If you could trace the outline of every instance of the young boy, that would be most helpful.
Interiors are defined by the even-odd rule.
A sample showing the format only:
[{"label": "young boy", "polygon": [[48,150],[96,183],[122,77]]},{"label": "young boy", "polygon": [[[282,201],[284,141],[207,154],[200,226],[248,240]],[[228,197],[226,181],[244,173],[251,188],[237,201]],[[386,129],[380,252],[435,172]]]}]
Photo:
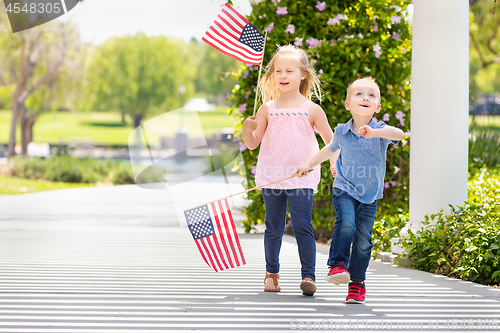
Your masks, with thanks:
[{"label": "young boy", "polygon": [[324,161],[338,154],[338,158],[336,162],[336,174],[333,186],[333,203],[337,216],[329,254],[328,264],[330,270],[325,280],[334,284],[349,283],[349,289],[346,303],[363,303],[365,299],[365,288],[366,270],[369,264],[373,245],[371,235],[375,217],[378,199],[382,198],[386,163],[386,153],[389,143],[395,143],[404,138],[403,130],[373,120],[373,114],[381,111],[380,90],[372,76],[354,81],[348,89],[345,104],[345,108],[351,112],[353,118],[346,123],[337,125],[332,141],[306,163],[298,167],[294,173],[300,177],[307,176],[309,170]]}]

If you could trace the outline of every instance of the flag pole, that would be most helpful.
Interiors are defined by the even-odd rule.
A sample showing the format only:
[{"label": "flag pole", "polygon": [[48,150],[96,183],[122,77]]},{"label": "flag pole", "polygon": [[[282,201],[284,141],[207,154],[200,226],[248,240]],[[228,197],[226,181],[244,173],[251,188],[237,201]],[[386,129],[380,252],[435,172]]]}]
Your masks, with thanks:
[{"label": "flag pole", "polygon": [[263,51],[263,55],[261,63],[260,62],[259,72],[257,84],[255,99],[253,113],[252,119],[255,119],[255,115],[257,104],[259,90],[261,74],[262,66],[264,58],[266,41],[267,41],[267,31],[265,31],[264,42]]},{"label": "flag pole", "polygon": [[[297,176],[296,175],[295,173],[294,175],[281,179],[265,184],[251,188],[225,197],[217,200],[214,200],[210,202],[200,205],[184,210],[185,211],[210,204],[219,201],[227,199],[231,197],[243,194],[260,188],[274,184]],[[308,173],[313,171],[314,170],[309,168]]]}]

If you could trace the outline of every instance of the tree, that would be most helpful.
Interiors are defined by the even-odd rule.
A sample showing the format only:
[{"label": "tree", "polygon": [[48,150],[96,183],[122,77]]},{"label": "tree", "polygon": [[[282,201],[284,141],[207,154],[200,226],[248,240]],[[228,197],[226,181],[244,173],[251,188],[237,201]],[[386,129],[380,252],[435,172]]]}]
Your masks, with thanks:
[{"label": "tree", "polygon": [[500,37],[499,33],[500,27],[500,20],[494,19],[493,12],[488,4],[491,1],[485,0],[478,0],[471,4],[470,9],[472,21],[470,25],[470,37],[471,45],[477,53],[483,68],[500,63]]},{"label": "tree", "polygon": [[[91,56],[87,79],[87,85],[90,101],[86,108],[101,111],[116,111],[125,113],[132,118],[134,127],[139,127],[143,119],[161,111],[177,108],[182,104],[183,95],[189,96],[193,90],[194,68],[192,58],[184,44],[180,41],[171,40],[163,36],[148,37],[140,33],[134,36],[118,37],[109,40],[98,46]],[[181,85],[185,87],[186,91],[182,91]]]},{"label": "tree", "polygon": [[490,94],[500,90],[500,20],[494,16],[491,4],[493,0],[475,0],[470,2],[470,15],[471,19],[470,24],[470,99],[472,103],[475,103],[481,94],[488,93]]},{"label": "tree", "polygon": [[195,84],[196,92],[201,92],[211,96],[220,96],[224,92],[230,93],[236,82],[236,81],[232,75],[232,71],[237,70],[239,66],[239,62],[235,59],[224,54],[207,45],[198,46],[198,50],[203,56],[199,62],[195,80]]},{"label": "tree", "polygon": [[[14,87],[11,100],[12,106],[12,114],[10,134],[8,149],[8,155],[13,156],[15,152],[17,120],[21,122],[21,134],[22,154],[27,155],[27,145],[31,137],[30,133],[35,119],[28,112],[26,102],[29,97],[44,87],[53,85],[57,80],[61,72],[70,48],[79,37],[72,25],[55,21],[51,23],[52,30],[57,32],[46,33],[39,27],[21,33],[2,35],[1,42],[0,63],[5,66],[0,72],[0,83],[12,83]],[[5,28],[6,20],[4,15],[1,19]]]},{"label": "tree", "polygon": [[29,143],[34,140],[34,136],[33,129],[37,119],[43,113],[57,110],[57,108],[62,107],[65,99],[65,95],[66,91],[65,86],[68,82],[60,77],[56,80],[53,80],[44,85],[26,99],[26,112],[24,118],[24,134],[26,138],[26,142]]},{"label": "tree", "polygon": [[[406,18],[408,14],[403,10],[412,2],[408,0],[316,0],[282,0],[278,2],[265,1],[255,5],[248,20],[259,29],[268,31],[264,63],[268,62],[277,45],[294,44],[303,48],[321,76],[325,96],[320,104],[326,113],[332,128],[350,119],[350,113],[343,108],[348,84],[358,78],[370,75],[375,77],[381,89],[382,111],[377,118],[408,133],[410,120],[411,28]],[[379,209],[384,214],[392,214],[408,210],[409,147],[407,137],[398,146],[389,148],[385,184],[384,199],[379,202]],[[259,66],[245,66],[237,75],[238,85],[234,87],[231,111],[239,123],[235,128],[237,134],[241,132],[241,122],[252,114]],[[314,202],[313,221],[315,228],[331,230],[334,213],[331,204],[331,185],[334,181],[327,167],[322,169],[322,179]],[[254,191],[248,193],[252,202],[245,210],[248,220],[244,222],[248,231],[254,223],[264,220],[264,210],[262,206],[262,195],[260,191]],[[245,172],[250,188],[255,184],[253,171],[259,152],[243,150]],[[323,140],[317,136],[321,146]]]}]

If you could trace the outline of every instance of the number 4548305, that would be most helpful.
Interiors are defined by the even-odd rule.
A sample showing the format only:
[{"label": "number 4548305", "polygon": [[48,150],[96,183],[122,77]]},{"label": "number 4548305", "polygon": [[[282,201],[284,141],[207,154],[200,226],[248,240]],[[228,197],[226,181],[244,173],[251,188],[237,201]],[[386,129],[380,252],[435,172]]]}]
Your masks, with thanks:
[{"label": "number 4548305", "polygon": [[25,4],[21,8],[21,4],[17,3],[10,3],[5,10],[9,13],[20,13],[21,11],[27,13],[33,13],[31,14],[38,13],[60,13],[61,11],[60,3],[45,3],[47,4],[41,3],[35,3]]}]

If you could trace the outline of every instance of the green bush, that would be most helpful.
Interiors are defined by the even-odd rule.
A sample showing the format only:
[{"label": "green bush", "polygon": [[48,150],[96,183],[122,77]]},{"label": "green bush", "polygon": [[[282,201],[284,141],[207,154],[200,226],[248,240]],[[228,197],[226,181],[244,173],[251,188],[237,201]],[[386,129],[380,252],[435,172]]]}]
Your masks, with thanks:
[{"label": "green bush", "polygon": [[451,207],[451,214],[445,214],[441,212],[427,217],[423,224],[423,229],[415,232],[409,231],[409,235],[402,241],[408,258],[415,268],[485,284],[499,284],[500,278],[500,169],[489,170],[484,168],[469,181],[469,195],[468,200],[458,207]]},{"label": "green bush", "polygon": [[373,243],[372,255],[375,259],[377,252],[391,252],[391,239],[400,237],[400,233],[401,229],[405,227],[409,220],[409,214],[407,213],[403,214],[401,213],[396,215],[390,216],[384,216],[380,219],[376,219],[374,224],[372,233]]},{"label": "green bush", "polygon": [[135,184],[135,181],[134,176],[130,167],[122,164],[118,168],[113,171],[113,176],[112,174],[111,182],[114,184]]},{"label": "green bush", "polygon": [[27,159],[25,158],[16,157],[11,159],[13,175],[14,176],[22,178],[35,179],[43,179],[46,172],[47,166],[44,159],[34,158]]},{"label": "green bush", "polygon": [[[325,110],[331,127],[349,120],[351,115],[344,107],[345,95],[348,84],[358,78],[370,75],[375,77],[381,89],[382,112],[375,116],[390,125],[400,127],[404,132],[409,132],[410,107],[410,90],[411,30],[403,11],[410,4],[411,0],[326,0],[322,2],[315,0],[283,0],[279,1],[264,1],[254,6],[248,20],[259,29],[268,31],[264,64],[268,62],[277,45],[293,44],[301,46],[306,52],[320,75],[324,92],[324,98],[320,105]],[[390,145],[387,164],[386,187],[383,200],[378,202],[381,215],[396,214],[408,211],[408,187],[409,147],[407,138],[397,146]],[[231,113],[236,119],[235,133],[241,136],[241,125],[245,118],[252,115],[258,74],[258,66],[244,65],[234,74],[239,83],[233,89]],[[313,226],[331,231],[334,214],[331,198],[332,177],[325,162],[322,173],[322,179],[315,197],[313,212]],[[245,210],[247,220],[243,222],[247,231],[264,220],[263,200],[261,191],[252,191],[248,195],[252,202]],[[255,187],[253,171],[259,152],[243,150],[244,166],[242,173],[247,177],[246,186]],[[323,140],[318,136],[321,148]]]},{"label": "green bush", "polygon": [[114,184],[131,184],[135,183],[133,175],[130,166],[123,162],[111,160],[99,160],[86,158],[82,159],[77,158],[66,155],[57,155],[47,159],[41,158],[28,158],[16,157],[11,160],[12,170],[13,176],[24,178],[75,183],[88,183],[107,182],[111,181]]}]

